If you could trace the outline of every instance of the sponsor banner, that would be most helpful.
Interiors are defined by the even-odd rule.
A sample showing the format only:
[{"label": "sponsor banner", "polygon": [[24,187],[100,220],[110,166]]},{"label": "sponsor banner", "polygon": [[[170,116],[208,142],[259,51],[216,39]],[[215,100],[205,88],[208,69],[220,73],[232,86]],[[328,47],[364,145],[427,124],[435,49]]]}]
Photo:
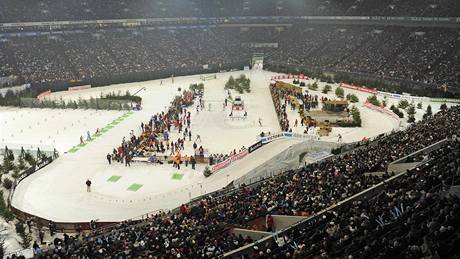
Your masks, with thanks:
[{"label": "sponsor banner", "polygon": [[290,74],[287,75],[282,75],[272,76],[271,79],[272,80],[291,79],[309,79],[308,77],[303,74],[296,75]]},{"label": "sponsor banner", "polygon": [[51,90],[47,90],[47,91],[40,93],[37,97],[37,99],[39,99],[51,94]]},{"label": "sponsor banner", "polygon": [[286,132],[284,133],[285,137],[297,138],[308,139],[314,140],[317,139],[317,136],[304,134],[298,133]]},{"label": "sponsor banner", "polygon": [[460,103],[460,99],[443,98],[430,98],[428,99],[432,102],[452,103]]},{"label": "sponsor banner", "polygon": [[[381,97],[387,97],[392,98],[397,100],[404,99],[408,100],[409,101],[422,101],[429,102],[431,99],[427,97],[412,96],[409,94],[405,93],[401,94],[403,95],[399,94],[392,93],[379,91],[376,93],[378,93],[377,95]],[[460,100],[458,100],[459,101],[460,103]]]},{"label": "sponsor banner", "polygon": [[386,97],[395,99],[400,100],[402,97],[402,95],[400,94],[391,93],[387,92],[378,91],[378,96],[382,97]]},{"label": "sponsor banner", "polygon": [[364,87],[352,85],[351,84],[341,83],[340,86],[341,87],[349,89],[356,90],[364,92],[373,94],[377,94],[377,90],[376,89],[372,89]]},{"label": "sponsor banner", "polygon": [[91,85],[81,85],[83,86],[68,87],[68,91],[75,91],[79,90],[90,89],[91,87]]},{"label": "sponsor banner", "polygon": [[265,137],[260,138],[260,141],[263,143],[261,144],[265,144],[275,140],[283,137],[284,136],[283,133],[278,133],[276,134],[272,134]]},{"label": "sponsor banner", "polygon": [[403,92],[402,98],[407,100],[410,101],[426,101],[426,102],[430,101],[430,98],[426,97],[412,96],[409,94],[404,94]]},{"label": "sponsor banner", "polygon": [[214,173],[227,167],[234,162],[243,158],[250,153],[247,151],[249,150],[245,150],[233,155],[229,158],[215,165],[211,168],[212,173]]},{"label": "sponsor banner", "polygon": [[228,159],[226,160],[225,160],[215,165],[211,168],[212,173],[213,173],[222,169],[225,168],[230,165],[231,161],[232,160]]},{"label": "sponsor banner", "polygon": [[370,103],[366,100],[366,103],[365,101],[364,106],[368,108],[379,112],[382,113],[386,114],[390,116],[399,122],[400,122],[400,117],[391,111],[381,107],[377,106],[374,105]]},{"label": "sponsor banner", "polygon": [[249,153],[251,153],[263,146],[263,145],[262,141],[259,141],[249,147],[248,150]]},{"label": "sponsor banner", "polygon": [[232,163],[233,162],[239,160],[243,158],[247,155],[249,154],[248,150],[243,150],[245,151],[242,151],[234,155],[232,155],[230,159]]},{"label": "sponsor banner", "polygon": [[265,137],[259,138],[263,145],[264,144],[268,143],[275,140],[282,138],[299,138],[303,139],[316,140],[317,138],[316,136],[298,133],[288,132],[279,132],[281,133],[273,134]]}]

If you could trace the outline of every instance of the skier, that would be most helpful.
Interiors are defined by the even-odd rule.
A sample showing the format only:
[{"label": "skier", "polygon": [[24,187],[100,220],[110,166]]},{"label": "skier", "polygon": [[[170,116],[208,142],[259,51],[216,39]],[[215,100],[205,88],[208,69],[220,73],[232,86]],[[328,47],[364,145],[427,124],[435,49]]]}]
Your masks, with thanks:
[{"label": "skier", "polygon": [[91,192],[91,186],[92,182],[88,179],[87,178],[86,184],[87,188],[87,192]]},{"label": "skier", "polygon": [[342,138],[341,134],[338,134],[338,142],[342,142]]},{"label": "skier", "polygon": [[110,166],[112,158],[112,157],[110,153],[108,153],[106,157]]},{"label": "skier", "polygon": [[258,121],[260,127],[262,127],[262,119],[260,117]]},{"label": "skier", "polygon": [[199,134],[197,134],[195,142],[197,142],[199,139],[200,143],[202,142],[201,138]]},{"label": "skier", "polygon": [[91,138],[90,131],[87,131],[87,141],[91,141]]}]

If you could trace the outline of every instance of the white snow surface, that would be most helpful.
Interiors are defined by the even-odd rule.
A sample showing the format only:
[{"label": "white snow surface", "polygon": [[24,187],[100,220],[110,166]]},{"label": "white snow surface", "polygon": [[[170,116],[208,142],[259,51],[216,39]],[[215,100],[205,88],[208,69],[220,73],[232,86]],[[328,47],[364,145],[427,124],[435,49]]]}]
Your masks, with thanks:
[{"label": "white snow surface", "polygon": [[[166,109],[173,98],[178,93],[177,88],[187,89],[190,84],[200,82],[200,75],[174,77],[174,84],[168,79],[108,86],[79,91],[53,93],[50,98],[76,99],[81,98],[97,97],[104,93],[130,90],[131,94],[144,87],[138,94],[143,98],[143,109],[134,113],[110,130],[75,153],[65,153],[73,146],[78,144],[80,136],[86,136],[86,131],[94,132],[98,128],[102,128],[116,118],[125,113],[116,111],[28,109],[8,108],[0,110],[0,144],[13,143],[20,145],[39,145],[56,147],[62,155],[51,164],[22,181],[16,189],[12,202],[13,206],[28,213],[59,222],[79,222],[97,219],[101,221],[119,221],[140,216],[154,211],[172,209],[193,198],[220,189],[300,140],[279,140],[265,146],[225,169],[207,178],[202,175],[203,168],[202,164],[195,170],[182,166],[180,170],[175,169],[170,165],[156,165],[132,163],[130,168],[116,162],[109,166],[105,158],[106,154],[119,144],[124,136],[128,137],[132,129],[137,135],[140,131],[140,123],[148,121],[151,115]],[[211,153],[228,153],[243,146],[247,147],[256,142],[257,136],[261,132],[276,132],[280,131],[269,90],[270,77],[276,73],[261,71],[237,71],[217,74],[217,79],[204,82],[205,86],[205,109],[197,114],[195,106],[191,107],[193,140],[198,133],[202,139],[201,145]],[[366,108],[358,104],[363,122],[363,128],[334,128],[331,135],[322,140],[335,141],[338,133],[342,134],[344,143],[359,140],[365,137],[370,137],[399,128],[398,124],[388,116]],[[223,103],[226,93],[223,87],[229,76],[238,76],[245,73],[251,80],[251,92],[241,95],[248,113],[246,120],[229,120],[230,107],[223,111]],[[86,193],[85,179],[93,181],[92,192]],[[128,191],[127,188],[134,183],[144,185],[137,191]],[[361,102],[368,94],[345,89],[345,93],[353,92],[358,95]],[[113,175],[122,176],[115,184],[106,180]],[[192,153],[192,142],[187,141],[185,153]],[[185,174],[181,180],[172,180],[173,173]],[[176,140],[179,135],[173,130],[172,139]],[[304,132],[300,127],[292,129],[297,132]],[[336,85],[333,85],[333,90],[328,96],[332,98]],[[262,121],[262,128],[258,124],[259,117]],[[294,113],[287,116],[298,116]]]}]

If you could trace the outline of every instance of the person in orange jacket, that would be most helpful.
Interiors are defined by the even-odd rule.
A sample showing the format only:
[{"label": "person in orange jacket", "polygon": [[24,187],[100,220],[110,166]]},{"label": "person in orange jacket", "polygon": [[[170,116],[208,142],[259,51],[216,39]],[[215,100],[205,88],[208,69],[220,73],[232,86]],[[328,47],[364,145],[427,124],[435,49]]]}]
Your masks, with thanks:
[{"label": "person in orange jacket", "polygon": [[188,167],[188,164],[190,160],[190,157],[187,155],[184,156],[185,166]]},{"label": "person in orange jacket", "polygon": [[176,164],[177,169],[180,169],[180,166],[181,156],[179,152],[177,152],[174,160]]}]

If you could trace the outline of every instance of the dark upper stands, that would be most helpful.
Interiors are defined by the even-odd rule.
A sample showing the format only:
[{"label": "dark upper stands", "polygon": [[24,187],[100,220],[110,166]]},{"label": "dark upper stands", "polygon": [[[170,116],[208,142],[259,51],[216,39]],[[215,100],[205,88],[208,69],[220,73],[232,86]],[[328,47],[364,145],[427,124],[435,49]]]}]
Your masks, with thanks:
[{"label": "dark upper stands", "polygon": [[456,0],[384,0],[380,1],[368,0],[357,1],[353,0],[306,0],[302,1],[280,0],[234,0],[230,1],[218,0],[138,0],[122,1],[100,0],[96,1],[42,0],[35,1],[19,0],[2,0],[0,4],[0,23],[7,22],[46,21],[79,20],[118,19],[173,17],[211,17],[234,16],[301,16],[324,15],[383,16],[417,16],[456,17],[460,12],[460,6]]}]

